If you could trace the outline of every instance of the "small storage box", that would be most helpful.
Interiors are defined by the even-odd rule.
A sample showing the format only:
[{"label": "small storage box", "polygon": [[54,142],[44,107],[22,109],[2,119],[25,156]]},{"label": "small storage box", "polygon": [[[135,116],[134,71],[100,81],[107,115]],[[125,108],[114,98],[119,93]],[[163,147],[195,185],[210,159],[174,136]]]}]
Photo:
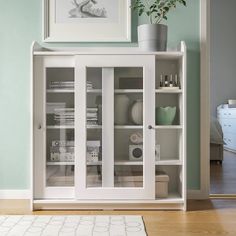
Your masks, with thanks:
[{"label": "small storage box", "polygon": [[164,172],[158,172],[156,176],[156,181],[155,185],[156,193],[156,198],[167,198],[168,196],[168,190],[169,176]]},{"label": "small storage box", "polygon": [[[169,176],[164,172],[157,172],[156,175],[156,181],[155,185],[156,193],[156,198],[167,198],[168,196],[168,190]],[[115,187],[142,187],[142,183],[143,177],[139,175],[136,175],[132,176],[116,176],[115,183]]]}]

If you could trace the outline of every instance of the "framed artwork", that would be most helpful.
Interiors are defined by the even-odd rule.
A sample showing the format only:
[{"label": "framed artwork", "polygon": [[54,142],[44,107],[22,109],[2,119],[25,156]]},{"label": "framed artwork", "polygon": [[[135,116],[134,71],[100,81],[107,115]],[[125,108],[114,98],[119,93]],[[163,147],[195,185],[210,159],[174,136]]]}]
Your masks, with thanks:
[{"label": "framed artwork", "polygon": [[43,41],[46,42],[131,42],[131,10],[130,8],[131,0],[44,0],[43,12],[44,18]]}]

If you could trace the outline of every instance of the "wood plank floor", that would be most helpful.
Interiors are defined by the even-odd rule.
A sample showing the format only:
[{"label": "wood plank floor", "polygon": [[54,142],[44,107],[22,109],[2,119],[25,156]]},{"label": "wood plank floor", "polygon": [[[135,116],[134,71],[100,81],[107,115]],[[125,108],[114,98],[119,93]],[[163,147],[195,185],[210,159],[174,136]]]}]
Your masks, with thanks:
[{"label": "wood plank floor", "polygon": [[236,154],[233,153],[228,151],[224,151],[224,159],[222,163],[222,165],[218,164],[215,162],[211,162],[210,169],[210,180],[211,184],[210,191],[211,194],[236,194]]},{"label": "wood plank floor", "polygon": [[196,201],[189,201],[188,212],[176,211],[37,211],[32,213],[28,209],[28,201],[11,201],[10,205],[8,201],[0,201],[0,214],[25,214],[48,215],[60,214],[101,215],[107,214],[118,215],[123,214],[127,215],[132,214],[142,215],[145,223],[147,232],[149,236],[225,236],[223,235],[232,236],[236,236],[236,200],[218,200]]}]

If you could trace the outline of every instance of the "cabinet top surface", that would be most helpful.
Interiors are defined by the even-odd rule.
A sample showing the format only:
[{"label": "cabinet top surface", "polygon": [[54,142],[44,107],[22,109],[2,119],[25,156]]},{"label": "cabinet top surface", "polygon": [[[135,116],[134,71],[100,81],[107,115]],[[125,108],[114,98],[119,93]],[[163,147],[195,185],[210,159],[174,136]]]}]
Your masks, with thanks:
[{"label": "cabinet top surface", "polygon": [[35,55],[62,55],[66,56],[66,55],[70,56],[77,55],[154,55],[159,56],[165,58],[171,58],[171,57],[175,58],[182,57],[186,51],[186,46],[184,42],[182,41],[179,46],[177,46],[175,50],[159,51],[160,52],[150,51],[143,51],[141,50],[137,47],[80,47],[75,48],[71,47],[63,48],[45,48],[40,46],[37,42],[33,42],[32,47],[32,54]]}]

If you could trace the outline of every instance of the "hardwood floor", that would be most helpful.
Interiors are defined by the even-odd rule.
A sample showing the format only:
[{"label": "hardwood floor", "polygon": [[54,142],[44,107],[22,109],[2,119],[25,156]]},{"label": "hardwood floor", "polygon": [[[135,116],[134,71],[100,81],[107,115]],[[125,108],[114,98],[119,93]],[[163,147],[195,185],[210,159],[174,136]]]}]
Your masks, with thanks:
[{"label": "hardwood floor", "polygon": [[176,211],[37,211],[32,213],[27,209],[28,201],[7,201],[0,201],[0,214],[34,214],[38,215],[71,214],[89,215],[93,214],[100,215],[108,214],[117,215],[123,214],[127,215],[132,214],[142,215],[145,223],[148,236],[221,236],[225,235],[230,236],[236,236],[236,200],[220,200],[197,201],[189,201],[188,208],[188,212]]},{"label": "hardwood floor", "polygon": [[224,161],[223,159],[222,165],[218,164],[215,162],[211,162],[210,169],[210,178],[211,186],[210,193],[213,194],[236,194],[236,154],[232,153],[233,152],[224,151]]}]

